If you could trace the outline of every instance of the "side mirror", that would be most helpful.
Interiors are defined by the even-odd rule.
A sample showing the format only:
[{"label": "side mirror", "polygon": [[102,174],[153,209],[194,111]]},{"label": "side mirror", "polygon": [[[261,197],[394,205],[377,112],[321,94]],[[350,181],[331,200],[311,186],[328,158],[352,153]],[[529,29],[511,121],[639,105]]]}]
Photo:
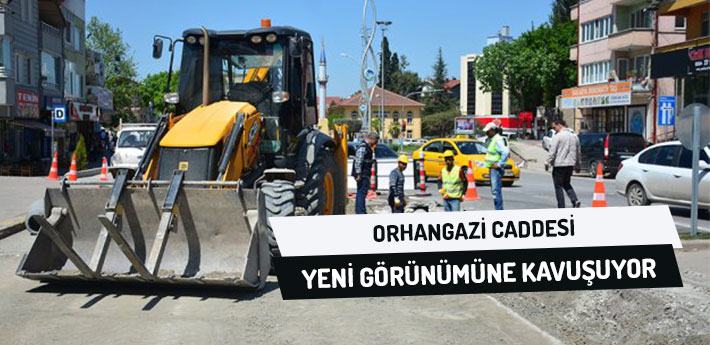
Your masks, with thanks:
[{"label": "side mirror", "polygon": [[173,93],[166,93],[163,95],[163,99],[165,103],[170,104],[175,104],[179,103],[179,94],[175,92],[171,92]]},{"label": "side mirror", "polygon": [[699,169],[702,170],[710,170],[710,164],[709,164],[705,161],[704,160],[700,160],[698,164]]},{"label": "side mirror", "polygon": [[297,37],[291,37],[289,40],[290,44],[289,45],[289,53],[292,58],[299,58],[302,56],[303,52],[303,38],[301,37],[295,38]]},{"label": "side mirror", "polygon": [[155,38],[153,44],[153,46],[152,55],[154,59],[158,59],[162,56],[163,44],[163,40],[160,38]]}]

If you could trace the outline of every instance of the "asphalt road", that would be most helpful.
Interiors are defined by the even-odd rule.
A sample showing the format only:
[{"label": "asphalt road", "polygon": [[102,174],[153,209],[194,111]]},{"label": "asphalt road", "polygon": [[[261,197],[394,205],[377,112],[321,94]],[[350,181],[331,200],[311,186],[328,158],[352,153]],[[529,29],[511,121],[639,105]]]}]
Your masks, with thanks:
[{"label": "asphalt road", "polygon": [[[521,179],[512,186],[503,188],[504,209],[525,209],[554,208],[558,206],[550,173],[526,170],[521,170]],[[595,183],[595,179],[582,176],[572,176],[572,185],[582,203],[582,207],[591,207]],[[489,185],[478,185],[477,191],[482,200],[464,202],[462,206],[464,210],[490,210],[494,209],[492,196]],[[678,233],[686,233],[690,231],[690,208],[670,206]],[[625,197],[616,193],[613,179],[605,179],[605,194],[608,206],[613,207],[623,207],[628,206]],[[705,210],[700,210],[699,231],[710,232],[710,214]],[[437,191],[436,182],[427,182],[427,189],[439,203],[444,203]],[[566,199],[566,207],[571,207],[570,200]]]}]

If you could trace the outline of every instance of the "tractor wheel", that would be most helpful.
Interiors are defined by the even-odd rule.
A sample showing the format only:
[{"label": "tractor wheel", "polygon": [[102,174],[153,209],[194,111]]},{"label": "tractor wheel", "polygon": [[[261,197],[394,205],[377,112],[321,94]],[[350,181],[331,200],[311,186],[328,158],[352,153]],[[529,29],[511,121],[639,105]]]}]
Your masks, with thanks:
[{"label": "tractor wheel", "polygon": [[[295,187],[293,182],[282,180],[276,180],[269,182],[264,182],[261,186],[261,191],[265,197],[265,206],[268,217],[274,217],[293,216],[295,209]],[[269,238],[269,244],[272,256],[280,256],[280,254],[273,231],[269,226],[268,232]]]},{"label": "tractor wheel", "polygon": [[305,211],[305,215],[321,215],[344,214],[346,196],[342,194],[346,191],[339,185],[343,179],[343,173],[337,165],[332,150],[326,148],[322,148],[316,157],[303,186],[297,190],[297,206],[302,207]]}]

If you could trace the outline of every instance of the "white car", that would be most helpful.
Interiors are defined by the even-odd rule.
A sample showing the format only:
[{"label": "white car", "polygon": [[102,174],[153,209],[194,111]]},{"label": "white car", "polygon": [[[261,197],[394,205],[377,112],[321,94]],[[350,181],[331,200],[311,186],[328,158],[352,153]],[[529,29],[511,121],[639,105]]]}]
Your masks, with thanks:
[{"label": "white car", "polygon": [[154,133],[156,126],[151,124],[149,125],[123,125],[121,130],[118,132],[117,137],[115,152],[111,159],[111,166],[117,168],[123,168],[136,169],[141,159],[148,144]]},{"label": "white car", "polygon": [[[389,190],[389,173],[398,166],[398,154],[393,150],[387,146],[382,144],[378,144],[375,149],[375,158],[377,162],[377,191],[385,191]],[[348,143],[348,153],[349,155],[347,171],[348,177],[348,189],[357,189],[357,183],[351,174],[354,157],[357,145],[353,143]],[[405,177],[405,181],[404,190],[415,190],[413,163],[410,157],[410,161],[403,173]]]},{"label": "white car", "polygon": [[[626,196],[628,204],[632,206],[648,205],[653,202],[690,206],[691,197],[691,183],[692,151],[685,149],[678,140],[654,145],[623,161],[616,176],[616,189],[618,193]],[[700,178],[699,189],[699,208],[710,209],[710,145],[700,150],[699,173]]]}]

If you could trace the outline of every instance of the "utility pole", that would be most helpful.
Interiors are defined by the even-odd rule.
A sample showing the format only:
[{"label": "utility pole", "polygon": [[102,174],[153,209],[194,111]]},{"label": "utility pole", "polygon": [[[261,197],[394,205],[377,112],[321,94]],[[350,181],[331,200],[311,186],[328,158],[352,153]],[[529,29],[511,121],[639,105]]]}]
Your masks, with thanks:
[{"label": "utility pole", "polygon": [[381,27],[382,33],[381,56],[381,84],[380,86],[382,91],[380,96],[381,100],[381,104],[379,116],[379,126],[378,130],[381,136],[384,136],[383,130],[383,126],[385,110],[385,61],[384,50],[385,32],[392,23],[391,21],[377,21],[376,23]]}]

